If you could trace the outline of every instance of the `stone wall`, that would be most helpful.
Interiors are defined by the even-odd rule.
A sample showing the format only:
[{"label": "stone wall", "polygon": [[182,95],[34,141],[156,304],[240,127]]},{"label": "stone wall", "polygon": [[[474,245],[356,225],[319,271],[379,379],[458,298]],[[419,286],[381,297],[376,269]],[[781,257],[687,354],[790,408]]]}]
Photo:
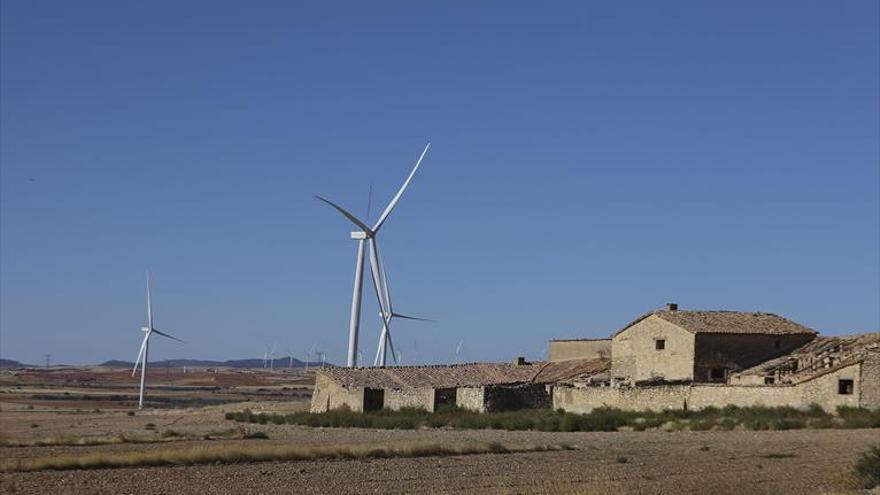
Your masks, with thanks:
[{"label": "stone wall", "polygon": [[314,413],[323,412],[342,407],[347,405],[352,411],[363,412],[363,388],[346,389],[324,375],[319,371],[316,376],[316,381],[311,404],[310,411]]},{"label": "stone wall", "polygon": [[611,339],[603,339],[599,340],[550,340],[548,356],[549,361],[554,362],[578,359],[585,359],[608,358],[611,356]]},{"label": "stone wall", "polygon": [[[875,368],[864,367],[867,373],[862,372],[863,366],[857,363],[794,385],[760,385],[752,386],[702,383],[630,387],[590,386],[557,386],[552,390],[553,409],[561,408],[571,412],[586,413],[598,407],[609,407],[627,410],[700,409],[710,406],[719,407],[734,405],[742,407],[753,406],[779,407],[784,406],[804,408],[814,403],[832,413],[840,405],[871,407],[880,407],[877,394],[880,388],[877,384],[880,365]],[[852,379],[854,383],[853,395],[844,395],[837,393],[840,379]]]},{"label": "stone wall", "polygon": [[[668,381],[685,380],[692,380],[694,369],[694,338],[693,334],[653,314],[635,324],[612,338],[612,358],[611,375],[616,379],[627,381],[641,381],[662,378]],[[664,349],[658,350],[655,343],[659,339],[664,340]]]},{"label": "stone wall", "polygon": [[860,402],[863,407],[880,408],[880,355],[867,358],[862,364],[861,369],[861,393]]},{"label": "stone wall", "polygon": [[815,336],[810,334],[776,335],[746,334],[696,334],[695,339],[693,381],[708,382],[713,381],[710,375],[712,369],[716,368],[724,372],[721,376],[722,382],[729,373],[742,370],[768,360],[788,353],[812,340]]},{"label": "stone wall", "polygon": [[402,408],[408,407],[425,409],[427,411],[432,412],[434,407],[434,389],[430,387],[425,387],[411,388],[392,389],[385,389],[384,398],[384,409],[398,410]]},{"label": "stone wall", "polygon": [[457,389],[456,400],[456,405],[460,408],[478,412],[486,412],[485,393],[485,387],[460,387]]},{"label": "stone wall", "polygon": [[549,408],[552,402],[552,400],[546,386],[542,384],[524,384],[512,386],[486,386],[484,398],[485,410],[492,412],[499,411],[509,411],[523,409]]}]

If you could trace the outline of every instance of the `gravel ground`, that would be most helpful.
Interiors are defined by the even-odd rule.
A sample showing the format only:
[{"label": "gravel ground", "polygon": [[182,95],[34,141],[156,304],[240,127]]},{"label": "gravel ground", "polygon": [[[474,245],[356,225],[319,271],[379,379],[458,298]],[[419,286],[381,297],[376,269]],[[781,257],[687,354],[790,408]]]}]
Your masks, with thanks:
[{"label": "gravel ground", "polygon": [[[262,428],[274,439],[267,442],[300,445],[389,444],[414,442],[463,443],[497,441],[510,445],[543,445],[565,443],[578,446],[576,451],[443,457],[269,463],[2,474],[0,478],[0,493],[261,493],[276,490],[294,493],[636,493],[653,494],[694,493],[744,494],[753,493],[780,494],[839,493],[846,485],[855,459],[871,445],[880,444],[880,430],[805,430],[774,432],[672,432],[567,433],[433,430],[419,431],[392,431],[349,429],[318,429],[268,425]],[[0,457],[16,451],[16,457],[44,456],[59,453],[150,449],[156,445],[120,445],[114,446],[67,448],[0,448]],[[167,448],[199,443],[182,442],[161,446]],[[222,441],[245,443],[258,441]]]}]

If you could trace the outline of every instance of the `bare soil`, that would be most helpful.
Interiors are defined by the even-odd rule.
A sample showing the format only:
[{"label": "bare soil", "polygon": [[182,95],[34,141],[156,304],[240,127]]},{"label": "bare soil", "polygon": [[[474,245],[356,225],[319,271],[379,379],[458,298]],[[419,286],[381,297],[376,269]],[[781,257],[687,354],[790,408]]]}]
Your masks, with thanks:
[{"label": "bare soil", "polygon": [[[270,440],[189,440],[166,443],[124,443],[90,446],[0,447],[0,459],[21,459],[102,452],[127,452],[208,445],[384,445],[410,443],[466,444],[496,442],[511,446],[569,444],[577,451],[414,458],[274,462],[245,464],[8,473],[0,474],[0,493],[264,493],[272,491],[295,493],[620,493],[670,494],[688,493],[773,494],[844,493],[852,489],[852,467],[860,454],[880,442],[880,430],[806,430],[763,432],[754,431],[565,433],[477,430],[383,430],[312,428],[290,425],[243,425],[225,420],[222,413],[248,407],[255,411],[280,412],[306,409],[306,398],[265,395],[241,402],[189,409],[150,409],[131,416],[124,410],[94,409],[95,400],[88,400],[90,408],[78,410],[52,401],[30,410],[21,403],[31,394],[43,394],[46,388],[38,383],[17,384],[6,382],[0,391],[0,439],[7,441],[123,435],[162,439],[161,431],[171,429],[190,436],[234,428],[266,432]],[[235,395],[244,387],[283,387],[303,386],[302,377],[288,381],[279,373],[278,377],[260,376],[261,384],[237,383],[212,393]],[[153,392],[175,394],[174,381],[169,381],[170,390]],[[90,387],[67,387],[78,394]]]}]

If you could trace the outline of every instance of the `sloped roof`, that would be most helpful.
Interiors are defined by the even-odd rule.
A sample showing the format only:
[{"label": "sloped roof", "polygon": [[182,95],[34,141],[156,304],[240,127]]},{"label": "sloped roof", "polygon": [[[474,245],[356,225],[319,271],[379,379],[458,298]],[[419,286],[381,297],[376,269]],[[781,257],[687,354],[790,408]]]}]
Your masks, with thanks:
[{"label": "sloped roof", "polygon": [[582,375],[601,371],[607,368],[607,360],[573,360],[557,363],[538,362],[521,365],[502,363],[479,363],[425,366],[406,366],[378,368],[334,368],[319,370],[320,373],[345,387],[386,388],[398,388],[421,387],[444,388],[495,385],[509,385],[525,383],[549,383]]},{"label": "sloped roof", "polygon": [[785,381],[801,381],[814,375],[845,366],[861,361],[868,357],[880,358],[880,332],[874,332],[856,335],[827,337],[823,336],[817,337],[808,343],[786,355],[769,360],[740,372],[741,376],[756,375],[763,376],[776,375],[784,377]]},{"label": "sloped roof", "polygon": [[610,368],[610,360],[598,358],[596,359],[579,359],[556,362],[549,362],[533,377],[532,381],[536,383],[553,384],[561,381],[574,379],[594,375],[606,371]]},{"label": "sloped roof", "polygon": [[614,334],[616,336],[641,321],[651,316],[655,316],[695,334],[736,334],[777,335],[818,334],[815,330],[772,313],[728,311],[724,310],[704,311],[674,310],[660,310],[646,313]]}]

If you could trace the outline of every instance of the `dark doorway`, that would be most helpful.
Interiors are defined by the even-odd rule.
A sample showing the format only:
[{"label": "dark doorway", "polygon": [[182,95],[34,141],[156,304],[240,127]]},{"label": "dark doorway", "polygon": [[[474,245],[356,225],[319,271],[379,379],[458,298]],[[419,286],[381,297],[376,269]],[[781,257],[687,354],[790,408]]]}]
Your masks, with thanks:
[{"label": "dark doorway", "polygon": [[378,411],[384,408],[384,390],[380,389],[364,388],[364,411]]},{"label": "dark doorway", "polygon": [[454,407],[456,405],[457,397],[457,388],[440,388],[434,390],[434,411],[437,411],[441,409]]}]

